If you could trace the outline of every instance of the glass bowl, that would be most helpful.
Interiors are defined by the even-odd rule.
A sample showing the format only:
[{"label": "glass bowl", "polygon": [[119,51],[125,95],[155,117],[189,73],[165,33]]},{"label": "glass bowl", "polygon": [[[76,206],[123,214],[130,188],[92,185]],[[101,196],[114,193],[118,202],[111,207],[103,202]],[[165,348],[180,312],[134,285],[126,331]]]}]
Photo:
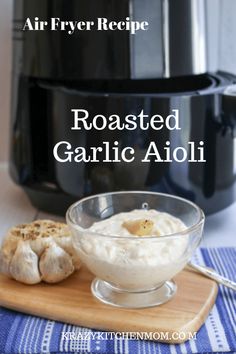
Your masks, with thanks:
[{"label": "glass bowl", "polygon": [[[67,211],[66,220],[72,232],[73,244],[77,253],[81,260],[96,277],[93,281],[91,287],[93,295],[104,303],[127,308],[142,308],[160,305],[174,297],[177,287],[172,278],[184,268],[201,240],[205,217],[201,209],[192,202],[175,196],[151,192],[133,191],[131,192],[117,192],[94,195],[83,199],[73,204]],[[147,236],[143,237],[129,236],[115,236],[94,232],[89,229],[95,222],[100,221],[122,212],[132,211],[136,209],[152,209],[168,213],[182,221],[187,227],[184,231],[162,236]]]}]

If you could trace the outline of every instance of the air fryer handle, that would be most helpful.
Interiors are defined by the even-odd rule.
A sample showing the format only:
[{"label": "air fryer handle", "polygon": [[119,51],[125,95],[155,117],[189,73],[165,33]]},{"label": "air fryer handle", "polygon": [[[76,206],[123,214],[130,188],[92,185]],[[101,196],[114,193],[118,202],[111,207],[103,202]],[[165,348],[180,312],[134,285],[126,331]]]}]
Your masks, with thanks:
[{"label": "air fryer handle", "polygon": [[221,115],[223,128],[223,132],[225,133],[230,129],[232,136],[232,137],[236,137],[236,84],[228,86],[222,94],[222,108]]}]

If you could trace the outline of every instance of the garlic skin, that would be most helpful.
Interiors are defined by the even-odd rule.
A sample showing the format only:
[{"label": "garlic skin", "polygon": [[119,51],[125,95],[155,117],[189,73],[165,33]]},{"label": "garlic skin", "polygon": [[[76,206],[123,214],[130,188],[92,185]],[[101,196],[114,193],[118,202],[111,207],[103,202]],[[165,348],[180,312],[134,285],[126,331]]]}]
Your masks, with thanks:
[{"label": "garlic skin", "polygon": [[41,276],[39,272],[38,265],[38,257],[32,250],[28,241],[20,241],[14,254],[11,261],[9,269],[10,273],[15,280],[28,284],[38,284],[41,280]]},{"label": "garlic skin", "polygon": [[80,268],[81,263],[76,254],[72,244],[70,231],[67,225],[62,223],[56,222],[49,220],[38,220],[28,224],[19,225],[10,229],[6,236],[0,251],[0,272],[16,280],[26,284],[36,284],[42,281],[50,283],[56,283],[66,278],[76,270]]},{"label": "garlic skin", "polygon": [[75,268],[73,264],[72,259],[65,251],[54,242],[52,242],[49,247],[47,247],[43,253],[40,258],[39,265],[40,272],[42,276],[42,280],[49,283],[53,283],[61,281],[66,278],[73,273]]}]

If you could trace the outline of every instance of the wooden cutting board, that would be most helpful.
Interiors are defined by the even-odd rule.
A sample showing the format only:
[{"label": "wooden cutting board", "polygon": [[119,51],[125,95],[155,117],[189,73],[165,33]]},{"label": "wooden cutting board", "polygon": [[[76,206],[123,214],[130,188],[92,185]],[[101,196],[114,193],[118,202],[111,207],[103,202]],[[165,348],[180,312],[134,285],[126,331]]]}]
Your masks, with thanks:
[{"label": "wooden cutting board", "polygon": [[42,283],[32,286],[21,284],[0,274],[0,305],[15,310],[51,319],[82,326],[112,331],[125,332],[169,332],[169,338],[175,332],[185,333],[184,338],[175,339],[164,339],[163,342],[174,343],[180,343],[186,340],[196,331],[201,327],[215,301],[218,287],[215,282],[193,271],[187,270],[183,271],[174,279],[178,287],[177,292],[173,299],[163,305],[147,309],[122,309],[103,304],[93,297],[90,290],[90,286],[93,276],[85,267],[78,272],[74,274],[63,282],[53,285]]}]

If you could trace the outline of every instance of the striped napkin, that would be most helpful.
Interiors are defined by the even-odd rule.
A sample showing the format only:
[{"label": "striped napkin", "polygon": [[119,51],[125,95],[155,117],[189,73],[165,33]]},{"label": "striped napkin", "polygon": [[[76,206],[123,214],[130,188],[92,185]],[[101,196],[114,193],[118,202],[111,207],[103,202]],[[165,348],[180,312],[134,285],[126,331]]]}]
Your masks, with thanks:
[{"label": "striped napkin", "polygon": [[[221,285],[216,303],[209,315],[206,321],[197,334],[196,338],[179,345],[169,345],[148,341],[114,338],[102,339],[107,333],[56,322],[0,308],[0,353],[40,354],[45,353],[103,353],[109,354],[118,353],[131,354],[135,353],[144,354],[182,354],[218,352],[236,352],[236,295],[233,291],[222,286]],[[197,263],[206,265],[216,269],[219,273],[236,281],[236,248],[219,248],[203,249],[198,250],[192,259]],[[76,335],[76,339],[66,340],[61,333],[72,332]]]}]

